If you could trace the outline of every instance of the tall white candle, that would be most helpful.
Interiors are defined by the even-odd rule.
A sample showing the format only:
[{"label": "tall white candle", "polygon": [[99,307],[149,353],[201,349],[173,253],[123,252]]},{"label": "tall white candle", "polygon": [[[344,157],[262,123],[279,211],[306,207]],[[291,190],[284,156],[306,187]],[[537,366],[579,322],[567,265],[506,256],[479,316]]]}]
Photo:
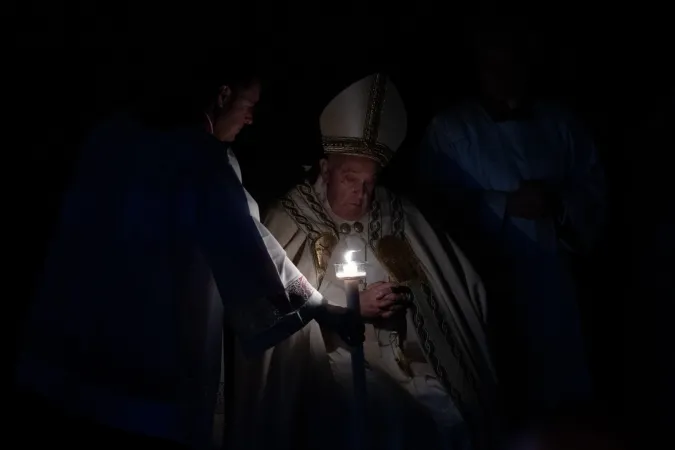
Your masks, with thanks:
[{"label": "tall white candle", "polygon": [[[354,450],[361,450],[365,448],[366,438],[366,408],[367,398],[365,364],[365,359],[362,343],[351,348],[351,356],[354,396],[353,412],[354,428],[350,448]],[[353,261],[352,256],[355,250],[345,252],[345,263],[336,264],[336,278],[344,280],[346,294],[347,306],[355,315],[360,315],[360,298],[359,289],[360,281],[366,277],[365,264]]]}]

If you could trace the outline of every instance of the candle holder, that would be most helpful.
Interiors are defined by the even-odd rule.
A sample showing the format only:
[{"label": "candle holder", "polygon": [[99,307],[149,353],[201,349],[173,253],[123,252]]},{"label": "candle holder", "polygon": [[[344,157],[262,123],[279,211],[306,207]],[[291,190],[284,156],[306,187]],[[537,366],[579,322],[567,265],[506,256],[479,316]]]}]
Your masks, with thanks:
[{"label": "candle holder", "polygon": [[344,280],[349,279],[365,279],[366,275],[366,263],[353,261],[353,253],[357,252],[353,250],[349,250],[344,254],[345,262],[343,263],[335,263],[336,278]]},{"label": "candle holder", "polygon": [[361,262],[357,262],[349,261],[351,262],[339,263],[335,264],[336,277],[343,280],[356,278],[357,279],[361,279],[366,277],[366,263]]}]

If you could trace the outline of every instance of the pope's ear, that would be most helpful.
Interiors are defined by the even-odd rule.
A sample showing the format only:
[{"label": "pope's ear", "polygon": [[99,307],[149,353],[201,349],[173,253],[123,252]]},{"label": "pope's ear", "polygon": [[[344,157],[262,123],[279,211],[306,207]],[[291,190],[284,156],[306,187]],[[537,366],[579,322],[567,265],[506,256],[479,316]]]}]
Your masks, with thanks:
[{"label": "pope's ear", "polygon": [[217,99],[217,104],[218,108],[223,108],[232,95],[232,92],[229,86],[224,85],[219,88],[219,91]]},{"label": "pope's ear", "polygon": [[321,176],[325,179],[327,177],[329,169],[329,163],[328,159],[324,157],[319,162],[319,172]]}]

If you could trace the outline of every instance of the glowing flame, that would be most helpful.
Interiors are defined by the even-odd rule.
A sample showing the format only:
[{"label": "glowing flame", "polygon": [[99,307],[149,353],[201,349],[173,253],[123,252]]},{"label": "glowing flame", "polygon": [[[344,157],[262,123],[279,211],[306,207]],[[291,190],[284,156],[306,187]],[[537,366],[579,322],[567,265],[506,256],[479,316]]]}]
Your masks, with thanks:
[{"label": "glowing flame", "polygon": [[339,264],[335,275],[339,278],[346,278],[365,277],[366,273],[359,266],[359,264],[353,261],[352,253],[358,252],[355,250],[350,250],[345,252],[344,256],[345,262],[344,264]]}]

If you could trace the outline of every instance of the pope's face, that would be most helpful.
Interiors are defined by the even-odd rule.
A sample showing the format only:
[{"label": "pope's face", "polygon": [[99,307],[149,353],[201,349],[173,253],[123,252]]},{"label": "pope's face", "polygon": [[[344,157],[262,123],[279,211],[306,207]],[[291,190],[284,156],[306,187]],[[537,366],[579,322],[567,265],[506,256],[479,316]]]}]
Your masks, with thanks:
[{"label": "pope's face", "polygon": [[345,220],[360,220],[370,209],[379,167],[378,163],[368,158],[342,155],[332,155],[321,161],[321,176],[326,184],[327,198],[332,210],[336,215]]}]

